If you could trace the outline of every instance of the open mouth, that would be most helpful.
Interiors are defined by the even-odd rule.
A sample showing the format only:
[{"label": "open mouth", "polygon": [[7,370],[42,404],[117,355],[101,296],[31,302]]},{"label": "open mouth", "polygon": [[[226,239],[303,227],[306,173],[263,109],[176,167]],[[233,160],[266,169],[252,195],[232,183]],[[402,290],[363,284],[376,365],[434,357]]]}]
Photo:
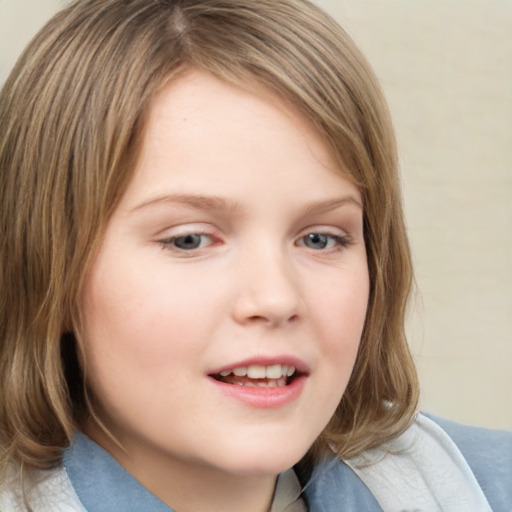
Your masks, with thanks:
[{"label": "open mouth", "polygon": [[259,387],[270,388],[283,387],[288,385],[300,375],[295,366],[276,364],[266,366],[254,365],[244,366],[226,370],[210,376],[216,380],[228,384],[250,387]]}]

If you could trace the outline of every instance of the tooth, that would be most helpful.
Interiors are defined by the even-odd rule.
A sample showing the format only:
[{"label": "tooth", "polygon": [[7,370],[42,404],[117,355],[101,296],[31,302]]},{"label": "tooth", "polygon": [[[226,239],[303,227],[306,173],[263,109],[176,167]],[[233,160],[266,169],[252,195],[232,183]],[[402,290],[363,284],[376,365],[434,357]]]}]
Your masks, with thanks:
[{"label": "tooth", "polygon": [[239,368],[235,368],[231,371],[233,372],[235,376],[241,377],[246,376],[248,372],[246,367],[237,367]]},{"label": "tooth", "polygon": [[256,379],[265,378],[266,374],[266,369],[264,366],[254,365],[250,365],[247,369],[247,375],[249,378]]},{"label": "tooth", "polygon": [[287,374],[285,374],[289,377],[291,376],[295,373],[295,369],[296,370],[294,366],[289,366],[287,370]]},{"label": "tooth", "polygon": [[282,375],[282,368],[280,364],[275,364],[277,365],[273,365],[266,367],[266,378],[271,379],[277,379],[281,377]]},{"label": "tooth", "polygon": [[220,371],[220,375],[223,377],[225,377],[231,374],[231,370],[226,370],[221,372]]},{"label": "tooth", "polygon": [[278,381],[274,380],[270,380],[269,382],[268,380],[267,387],[271,387],[271,388],[279,386],[278,385]]}]

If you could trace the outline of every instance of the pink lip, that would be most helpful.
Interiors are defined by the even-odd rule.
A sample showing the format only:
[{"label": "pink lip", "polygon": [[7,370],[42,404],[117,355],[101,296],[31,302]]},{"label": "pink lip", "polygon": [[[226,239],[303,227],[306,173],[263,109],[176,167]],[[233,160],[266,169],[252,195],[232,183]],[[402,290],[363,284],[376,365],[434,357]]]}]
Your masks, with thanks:
[{"label": "pink lip", "polygon": [[[309,370],[308,366],[302,361],[296,358],[288,356],[279,356],[275,357],[255,357],[246,359],[238,362],[223,366],[209,373],[210,381],[218,391],[229,397],[242,402],[252,407],[264,409],[273,409],[285,406],[298,398],[302,391],[308,378]],[[215,379],[213,375],[219,374],[221,371],[230,370],[239,367],[244,367],[252,365],[268,366],[277,364],[294,366],[299,374],[290,383],[285,386],[279,387],[252,387],[226,383]]]},{"label": "pink lip", "polygon": [[210,380],[217,390],[231,398],[238,400],[252,407],[263,409],[273,409],[282,407],[294,401],[301,394],[307,379],[307,375],[299,375],[288,385],[281,387],[252,387],[229,384],[211,378]]}]

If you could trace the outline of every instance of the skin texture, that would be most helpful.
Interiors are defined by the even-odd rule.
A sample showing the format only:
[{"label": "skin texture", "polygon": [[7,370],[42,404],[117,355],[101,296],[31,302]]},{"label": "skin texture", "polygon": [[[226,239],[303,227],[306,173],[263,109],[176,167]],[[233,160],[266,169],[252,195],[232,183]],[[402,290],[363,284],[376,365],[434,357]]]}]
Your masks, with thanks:
[{"label": "skin texture", "polygon": [[[224,83],[202,72],[192,70],[168,84],[153,101],[134,177],[111,219],[86,281],[82,301],[87,378],[101,419],[123,447],[123,451],[90,423],[83,429],[160,499],[181,512],[229,510],[266,511],[271,500],[276,475],[296,463],[303,456],[330,419],[346,388],[356,357],[366,313],[369,282],[363,234],[362,209],[358,190],[335,169],[328,149],[311,124],[292,107],[268,91],[256,88],[244,90]],[[263,390],[255,405],[227,392],[210,374],[246,361],[287,361],[291,358],[303,367],[299,390],[281,401]]]}]

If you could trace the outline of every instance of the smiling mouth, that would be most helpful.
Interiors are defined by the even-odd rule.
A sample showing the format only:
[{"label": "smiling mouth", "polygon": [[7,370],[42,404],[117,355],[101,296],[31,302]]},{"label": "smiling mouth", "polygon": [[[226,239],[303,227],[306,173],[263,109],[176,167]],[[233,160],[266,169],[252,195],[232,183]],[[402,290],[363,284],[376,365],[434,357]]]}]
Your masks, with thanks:
[{"label": "smiling mouth", "polygon": [[216,380],[228,384],[241,386],[270,388],[283,387],[289,385],[299,374],[294,366],[277,364],[267,366],[253,365],[238,367],[220,372],[210,376]]}]

